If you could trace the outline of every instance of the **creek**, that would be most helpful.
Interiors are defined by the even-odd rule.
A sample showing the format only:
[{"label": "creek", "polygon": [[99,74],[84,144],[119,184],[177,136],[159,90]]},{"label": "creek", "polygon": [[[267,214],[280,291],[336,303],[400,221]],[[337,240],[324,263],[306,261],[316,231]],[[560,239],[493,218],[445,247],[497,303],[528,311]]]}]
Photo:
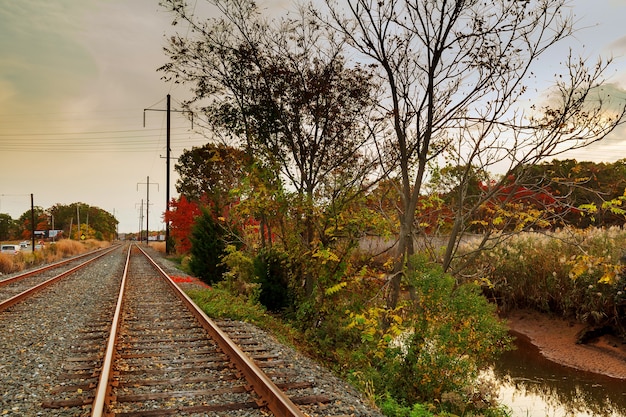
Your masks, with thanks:
[{"label": "creek", "polygon": [[621,380],[562,366],[543,357],[538,348],[531,343],[527,337],[515,333],[517,349],[504,354],[491,370],[499,388],[500,402],[510,409],[512,417],[613,417],[626,416],[626,381]]}]

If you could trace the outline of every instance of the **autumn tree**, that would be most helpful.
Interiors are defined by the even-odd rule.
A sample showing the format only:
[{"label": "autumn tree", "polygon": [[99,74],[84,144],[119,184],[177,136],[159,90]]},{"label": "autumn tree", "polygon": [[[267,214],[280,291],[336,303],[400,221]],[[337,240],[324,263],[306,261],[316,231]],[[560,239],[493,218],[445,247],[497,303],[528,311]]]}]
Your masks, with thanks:
[{"label": "autumn tree", "polygon": [[529,173],[546,187],[550,188],[558,197],[565,196],[568,202],[576,210],[572,210],[563,218],[566,224],[582,227],[593,225],[605,227],[624,224],[624,206],[623,202],[626,189],[626,160],[622,159],[612,163],[596,163],[588,161],[578,161],[570,159],[560,160],[554,159],[528,168]]},{"label": "autumn tree", "polygon": [[236,191],[240,189],[248,169],[252,162],[250,156],[244,150],[221,144],[213,144],[209,143],[201,147],[195,147],[190,150],[185,150],[178,159],[175,168],[180,176],[176,184],[177,191],[189,200],[198,202],[202,200],[210,204],[216,214],[221,215],[223,209],[237,198]]},{"label": "autumn tree", "polygon": [[[38,206],[34,206],[34,208],[27,211],[23,213],[17,221],[19,226],[20,232],[20,237],[24,239],[29,239],[32,235],[32,230],[47,230],[48,228],[49,221],[46,211],[42,207]],[[35,223],[33,229],[33,225],[32,221],[33,217],[32,213],[34,212],[34,219]]]},{"label": "autumn tree", "polygon": [[[328,0],[329,16],[319,16],[343,35],[361,59],[376,63],[378,79],[385,85],[385,94],[380,101],[383,126],[378,133],[378,149],[384,150],[387,158],[382,160],[402,199],[397,214],[400,225],[398,259],[389,294],[389,306],[396,306],[400,293],[403,267],[407,258],[415,251],[414,242],[422,232],[416,210],[433,164],[446,164],[467,168],[457,176],[455,218],[442,259],[445,271],[450,268],[468,221],[492,195],[490,191],[474,196],[474,204],[466,204],[474,169],[489,172],[495,167],[504,172],[517,171],[515,181],[523,185],[526,177],[523,169],[561,152],[586,146],[605,137],[624,117],[624,104],[610,103],[609,86],[601,87],[603,73],[607,64],[601,60],[591,65],[571,53],[563,58],[554,85],[545,96],[546,100],[526,108],[521,106],[529,97],[541,59],[574,34],[573,19],[565,0],[516,1],[498,0],[491,2],[470,0],[434,1],[392,0],[388,1],[350,0],[340,3]],[[486,229],[481,247],[486,247],[502,237]]]},{"label": "autumn tree", "polygon": [[[341,45],[309,14],[269,22],[264,19],[256,3],[249,0],[217,0],[210,3],[219,10],[222,17],[204,20],[189,13],[183,2],[175,0],[161,2],[177,15],[177,20],[188,22],[193,35],[172,37],[166,51],[171,61],[160,69],[174,80],[192,85],[195,96],[187,105],[201,111],[213,133],[219,135],[232,144],[236,143],[256,159],[263,172],[277,174],[256,177],[268,179],[267,188],[283,194],[284,210],[279,212],[289,217],[281,226],[289,226],[289,236],[283,235],[282,243],[306,262],[319,245],[329,241],[324,235],[323,207],[349,201],[351,193],[360,192],[366,187],[367,175],[374,172],[363,146],[370,138],[365,120],[373,104],[371,73],[369,68],[359,65],[348,66]],[[317,275],[303,266],[305,293],[311,295],[316,285]],[[261,202],[257,207],[275,207]],[[278,226],[275,231],[288,231]]]},{"label": "autumn tree", "polygon": [[[112,240],[116,238],[116,234],[118,221],[112,214],[98,207],[89,205],[85,203],[73,203],[68,205],[62,204],[57,204],[49,208],[47,212],[50,216],[50,223],[45,229],[52,228],[52,219],[54,222],[54,228],[58,230],[63,230],[66,237],[71,238],[78,238],[78,220],[81,224],[81,227],[88,238],[96,238],[102,240]],[[70,236],[70,226],[75,234],[74,236]]]},{"label": "autumn tree", "polygon": [[175,249],[177,253],[188,253],[191,249],[191,242],[190,238],[194,223],[197,217],[201,214],[201,210],[197,202],[189,201],[183,193],[177,200],[172,199],[170,203],[170,207],[169,211],[165,212],[165,221],[170,222],[170,230],[171,236],[174,240],[175,244]]},{"label": "autumn tree", "polygon": [[3,241],[13,239],[16,235],[16,223],[9,214],[0,213],[0,241]]},{"label": "autumn tree", "polygon": [[224,272],[226,272],[226,268],[222,261],[222,257],[226,254],[226,248],[228,244],[237,243],[232,241],[234,236],[229,232],[227,227],[224,227],[224,222],[214,217],[207,207],[203,207],[200,214],[197,218],[192,227],[190,238],[191,244],[191,252],[192,256],[190,260],[189,267],[193,274],[209,284],[213,284],[222,281]]}]

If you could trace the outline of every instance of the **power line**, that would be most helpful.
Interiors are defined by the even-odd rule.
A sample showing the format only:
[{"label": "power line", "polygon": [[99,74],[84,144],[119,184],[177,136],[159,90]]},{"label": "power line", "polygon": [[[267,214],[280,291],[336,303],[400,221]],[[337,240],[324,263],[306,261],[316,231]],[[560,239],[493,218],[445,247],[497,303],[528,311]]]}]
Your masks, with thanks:
[{"label": "power line", "polygon": [[[108,134],[122,133],[145,132],[145,130],[141,129],[135,129],[131,130],[122,130],[100,131],[93,131],[71,132],[38,132],[16,133],[0,133],[0,137],[11,137],[16,136],[20,137],[27,136],[54,136],[81,135]],[[162,129],[151,129],[148,131],[159,131]]]}]

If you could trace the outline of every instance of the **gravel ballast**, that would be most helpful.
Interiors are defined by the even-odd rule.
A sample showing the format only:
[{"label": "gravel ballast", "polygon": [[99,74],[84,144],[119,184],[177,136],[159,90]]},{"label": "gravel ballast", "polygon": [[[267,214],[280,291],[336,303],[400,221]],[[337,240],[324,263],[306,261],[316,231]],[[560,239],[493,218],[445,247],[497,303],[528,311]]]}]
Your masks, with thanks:
[{"label": "gravel ballast", "polygon": [[[0,415],[19,416],[71,416],[88,415],[88,408],[52,409],[42,408],[41,404],[52,396],[51,392],[62,383],[63,370],[61,365],[75,353],[80,340],[81,328],[102,318],[103,311],[118,288],[123,268],[125,251],[115,251],[78,273],[37,294],[32,298],[0,313]],[[272,336],[252,325],[246,324],[248,331],[263,339],[265,344],[275,344],[273,350],[280,351],[283,358],[293,363],[302,378],[314,381],[319,393],[332,399],[328,406],[311,410],[311,416],[363,416],[382,417],[381,413],[372,407],[346,382],[336,377],[328,370],[291,348],[278,343]],[[169,261],[154,251],[150,251],[164,270],[171,275],[185,275]]]}]

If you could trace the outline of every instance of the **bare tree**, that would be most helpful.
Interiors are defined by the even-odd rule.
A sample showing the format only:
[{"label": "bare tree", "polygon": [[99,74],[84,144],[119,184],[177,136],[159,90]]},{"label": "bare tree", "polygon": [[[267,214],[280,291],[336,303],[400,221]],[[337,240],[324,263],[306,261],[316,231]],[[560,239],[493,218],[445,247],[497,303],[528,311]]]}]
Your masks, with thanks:
[{"label": "bare tree", "polygon": [[[414,239],[420,232],[416,215],[418,200],[429,177],[429,164],[442,162],[467,168],[459,173],[454,225],[450,234],[443,260],[444,269],[450,268],[469,217],[498,190],[498,184],[468,206],[466,192],[476,169],[487,171],[495,167],[506,172],[516,172],[515,182],[524,181],[524,167],[537,163],[547,157],[588,145],[603,138],[624,120],[624,104],[611,108],[602,95],[602,75],[608,63],[600,61],[589,67],[583,59],[571,54],[563,62],[549,100],[526,109],[522,106],[534,77],[533,68],[540,63],[540,58],[574,34],[574,22],[565,0],[419,0],[349,0],[339,3],[327,0],[330,12],[329,24],[348,39],[348,43],[367,60],[376,64],[387,91],[380,103],[382,116],[391,128],[380,135],[381,147],[394,167],[388,168],[394,175],[402,201],[398,212],[400,227],[398,247],[399,257],[391,283],[389,304],[395,307],[400,292],[401,272],[408,256],[415,252]],[[482,247],[493,237],[487,231]],[[511,180],[505,174],[503,181]]]}]

